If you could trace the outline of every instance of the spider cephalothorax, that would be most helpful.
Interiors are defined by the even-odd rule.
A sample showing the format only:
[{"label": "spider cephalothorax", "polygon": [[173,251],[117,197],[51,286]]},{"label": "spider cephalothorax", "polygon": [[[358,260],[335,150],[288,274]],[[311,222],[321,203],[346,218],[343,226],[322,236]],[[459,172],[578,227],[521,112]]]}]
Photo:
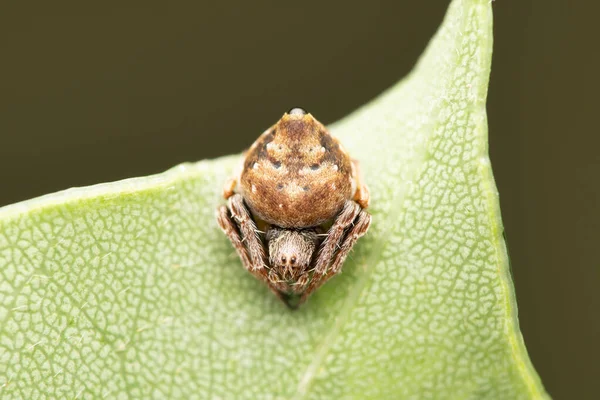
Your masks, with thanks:
[{"label": "spider cephalothorax", "polygon": [[[288,282],[297,282],[305,275],[309,273],[313,254],[318,246],[319,240],[317,233],[315,229],[304,229],[300,230],[288,229],[277,227],[271,227],[266,233],[266,238],[268,246],[269,263],[279,277],[279,278]],[[308,280],[308,277],[301,280]]]},{"label": "spider cephalothorax", "polygon": [[[289,295],[300,295],[299,303],[304,302],[313,291],[338,272],[357,239],[366,233],[372,217],[364,210],[369,204],[368,188],[360,181],[357,161],[351,159],[339,142],[310,114],[299,108],[294,108],[260,136],[245,154],[241,170],[225,187],[224,195],[229,205],[218,207],[218,223],[234,245],[246,269],[262,280],[290,306]],[[257,225],[266,228],[263,236]]]}]

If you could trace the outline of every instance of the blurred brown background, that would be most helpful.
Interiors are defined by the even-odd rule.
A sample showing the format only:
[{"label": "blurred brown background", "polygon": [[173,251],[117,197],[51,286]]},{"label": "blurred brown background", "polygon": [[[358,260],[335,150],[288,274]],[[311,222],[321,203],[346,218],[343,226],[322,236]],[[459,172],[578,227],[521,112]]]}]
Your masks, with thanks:
[{"label": "blurred brown background", "polygon": [[[241,1],[149,5],[139,8],[127,5],[63,5],[47,2],[0,5],[0,206],[66,188],[160,172],[181,162],[214,157],[240,151],[285,110],[297,104],[307,108],[325,123],[333,122],[381,92],[407,73],[443,18],[448,1],[428,2],[407,1],[281,2],[271,4]],[[521,326],[531,357],[548,391],[555,399],[600,399],[600,270],[599,266],[600,212],[597,199],[600,192],[599,119],[600,65],[597,22],[599,3],[552,0],[495,1],[495,48],[488,104],[491,154],[509,243],[519,306]]]}]

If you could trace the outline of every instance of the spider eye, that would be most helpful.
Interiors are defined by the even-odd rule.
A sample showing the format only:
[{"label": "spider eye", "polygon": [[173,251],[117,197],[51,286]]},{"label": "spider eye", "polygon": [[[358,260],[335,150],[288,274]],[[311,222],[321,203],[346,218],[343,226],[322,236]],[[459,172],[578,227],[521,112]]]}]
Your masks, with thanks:
[{"label": "spider eye", "polygon": [[281,261],[281,262],[285,264],[287,260],[285,256],[282,256]]},{"label": "spider eye", "polygon": [[290,261],[292,265],[296,263],[296,257],[294,256],[292,256]]},{"label": "spider eye", "polygon": [[299,107],[295,107],[291,109],[288,112],[289,115],[294,115],[303,116],[307,114],[307,111]]}]

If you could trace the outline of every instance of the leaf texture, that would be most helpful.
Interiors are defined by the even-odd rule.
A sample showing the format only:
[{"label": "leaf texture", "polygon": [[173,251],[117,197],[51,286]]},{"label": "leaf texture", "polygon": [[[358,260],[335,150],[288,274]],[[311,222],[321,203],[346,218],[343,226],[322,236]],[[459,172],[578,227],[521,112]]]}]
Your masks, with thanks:
[{"label": "leaf texture", "polygon": [[411,74],[375,100],[329,128],[361,163],[372,197],[373,225],[344,266],[343,273],[326,284],[299,311],[290,311],[243,268],[225,236],[218,230],[214,215],[223,185],[240,156],[179,166],[162,174],[61,192],[0,209],[0,397],[5,398],[285,398],[308,399],[339,398],[453,398],[526,399],[547,397],[529,360],[519,329],[497,194],[488,156],[485,104],[493,43],[491,5],[487,0],[453,0],[443,24]]}]

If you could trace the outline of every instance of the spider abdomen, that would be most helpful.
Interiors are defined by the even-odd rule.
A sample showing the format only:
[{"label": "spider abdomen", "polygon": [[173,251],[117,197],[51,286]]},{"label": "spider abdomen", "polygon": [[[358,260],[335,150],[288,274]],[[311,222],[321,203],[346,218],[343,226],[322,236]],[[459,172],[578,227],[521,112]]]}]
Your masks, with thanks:
[{"label": "spider abdomen", "polygon": [[330,135],[326,128],[309,114],[303,116],[286,114],[280,121],[260,136],[247,153],[240,179],[240,188],[246,202],[253,213],[267,222],[283,227],[305,228],[319,225],[333,218],[341,209],[347,199],[351,198],[356,189],[351,160],[338,141]]}]

